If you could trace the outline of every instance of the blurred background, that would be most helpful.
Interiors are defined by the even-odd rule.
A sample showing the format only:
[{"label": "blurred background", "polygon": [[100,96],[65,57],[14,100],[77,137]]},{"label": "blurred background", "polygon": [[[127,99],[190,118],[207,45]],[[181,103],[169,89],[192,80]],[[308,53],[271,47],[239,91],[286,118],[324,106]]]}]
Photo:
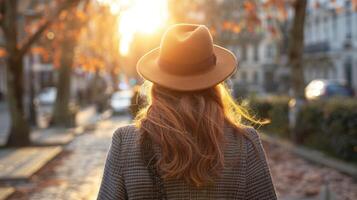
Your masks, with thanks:
[{"label": "blurred background", "polygon": [[112,133],[119,127],[132,121],[140,107],[144,105],[145,94],[139,86],[144,82],[136,72],[135,65],[141,56],[159,45],[161,36],[168,26],[177,23],[194,23],[206,25],[212,33],[215,43],[230,49],[239,60],[238,71],[226,82],[237,101],[248,108],[253,115],[260,119],[269,119],[271,123],[258,127],[264,144],[279,199],[357,199],[357,0],[0,0],[0,199],[96,199],[107,151],[109,147]]}]

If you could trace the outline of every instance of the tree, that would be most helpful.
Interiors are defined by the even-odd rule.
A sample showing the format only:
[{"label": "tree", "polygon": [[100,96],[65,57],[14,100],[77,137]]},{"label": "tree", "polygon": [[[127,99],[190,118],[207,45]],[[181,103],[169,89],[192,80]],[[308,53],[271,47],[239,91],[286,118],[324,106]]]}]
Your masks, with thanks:
[{"label": "tree", "polygon": [[23,77],[23,58],[33,44],[39,39],[41,35],[62,12],[64,10],[71,6],[75,1],[68,0],[64,1],[56,1],[59,3],[55,10],[51,11],[49,15],[45,17],[35,26],[39,27],[23,41],[20,41],[18,28],[18,15],[17,10],[18,4],[18,0],[0,0],[0,25],[3,31],[5,39],[6,61],[7,73],[7,100],[9,107],[11,122],[9,136],[7,142],[7,146],[24,146],[30,144],[30,128],[25,116],[23,101],[24,88]]},{"label": "tree", "polygon": [[110,12],[110,8],[106,5],[92,5],[88,8],[86,13],[90,13],[91,19],[86,28],[82,31],[79,39],[79,43],[78,48],[76,52],[75,59],[75,65],[79,66],[88,72],[104,71],[110,74],[112,79],[112,85],[115,89],[118,84],[117,76],[119,72],[120,68],[119,59],[119,46],[118,21],[120,17]]},{"label": "tree", "polygon": [[100,82],[99,72],[106,72],[111,75],[114,89],[117,85],[117,75],[119,71],[119,37],[117,33],[118,29],[117,24],[119,17],[110,12],[110,8],[106,5],[99,4],[95,2],[85,1],[83,0],[77,7],[65,13],[59,23],[53,24],[52,29],[58,37],[54,42],[53,47],[61,46],[56,50],[55,63],[59,73],[57,85],[58,94],[54,108],[54,114],[52,123],[56,126],[68,126],[72,125],[73,112],[69,109],[71,75],[75,67],[79,67],[85,72],[94,73],[95,75],[93,86],[88,88],[90,93],[95,95],[89,95],[89,101],[94,100],[100,101],[107,98],[107,93],[102,88],[98,89],[96,82]]},{"label": "tree", "polygon": [[62,14],[56,24],[53,24],[52,29],[57,36],[53,46],[59,47],[56,51],[55,61],[58,71],[58,76],[56,85],[57,89],[57,94],[55,103],[53,109],[53,114],[51,122],[52,125],[60,127],[67,127],[74,126],[73,122],[75,119],[74,111],[70,109],[69,102],[70,104],[71,79],[73,68],[75,52],[75,48],[77,44],[80,33],[82,29],[86,23],[86,18],[84,14],[88,1],[84,1],[80,2],[78,0],[77,4],[64,12]]},{"label": "tree", "polygon": [[305,85],[304,80],[303,68],[302,63],[303,58],[304,42],[304,25],[306,12],[307,0],[297,0],[292,5],[294,12],[294,17],[292,21],[292,26],[291,26],[289,43],[288,54],[289,65],[291,70],[291,83],[293,95],[294,98],[305,99],[304,90]]}]

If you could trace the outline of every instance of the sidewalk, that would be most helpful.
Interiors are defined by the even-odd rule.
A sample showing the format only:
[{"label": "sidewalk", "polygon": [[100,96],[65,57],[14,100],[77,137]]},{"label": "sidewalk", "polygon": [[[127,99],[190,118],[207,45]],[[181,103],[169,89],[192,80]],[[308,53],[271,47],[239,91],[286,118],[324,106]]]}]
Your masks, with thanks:
[{"label": "sidewalk", "polygon": [[60,146],[53,147],[32,147],[14,148],[0,149],[0,181],[26,180],[39,170],[45,164],[59,154],[63,150]]},{"label": "sidewalk", "polygon": [[[70,129],[53,128],[44,128],[36,129],[32,130],[31,135],[31,140],[37,143],[41,143],[45,142],[54,143],[57,141],[61,144],[64,143],[68,143],[73,137],[69,136],[72,134],[66,135],[62,135],[63,131],[64,132],[74,131]],[[96,113],[95,106],[87,106],[89,107],[82,108],[76,116],[76,120],[77,128],[87,126],[92,126],[99,118]],[[10,121],[9,117],[5,103],[0,103],[0,146],[5,144],[8,136],[9,127]]]},{"label": "sidewalk", "polygon": [[274,184],[278,195],[278,199],[287,200],[323,200],[327,198],[321,198],[329,195],[334,196],[326,199],[341,200],[357,199],[357,182],[351,176],[340,173],[338,170],[321,165],[318,165],[305,159],[292,151],[282,146],[263,140],[264,145]]},{"label": "sidewalk", "polygon": [[17,192],[9,198],[9,200],[30,199],[36,200],[59,199],[79,199],[92,200],[96,199],[104,167],[107,152],[111,142],[112,135],[117,128],[130,122],[130,118],[126,117],[115,117],[98,122],[96,130],[88,134],[82,134],[77,137],[70,143],[64,146],[64,151],[65,153],[51,161],[48,165],[33,176],[30,181],[26,186],[21,185],[15,185]]},{"label": "sidewalk", "polygon": [[[62,146],[68,144],[74,139],[76,135],[80,134],[89,129],[93,129],[93,127],[98,120],[101,119],[96,113],[94,106],[83,108],[77,116],[77,127],[68,129],[64,128],[56,128],[36,129],[31,132],[31,140],[35,146],[19,148],[4,148],[0,149],[0,200],[5,199],[15,191],[13,187],[9,187],[10,183],[27,181],[44,166],[60,154],[63,150]],[[4,144],[6,140],[6,134],[0,134],[0,143]],[[0,112],[2,116],[6,115],[6,106],[1,105],[0,109],[2,109]],[[3,127],[5,121],[1,121]]]},{"label": "sidewalk", "polygon": [[276,137],[271,136],[267,134],[261,134],[261,139],[264,141],[273,145],[277,145],[287,150],[288,151],[293,153],[306,160],[317,164],[335,169],[347,175],[348,175],[357,180],[357,165],[332,157],[320,151],[308,148],[300,145],[296,145],[289,141]]},{"label": "sidewalk", "polygon": [[8,198],[9,196],[15,192],[15,189],[12,187],[0,187],[0,198],[1,200],[4,199]]}]

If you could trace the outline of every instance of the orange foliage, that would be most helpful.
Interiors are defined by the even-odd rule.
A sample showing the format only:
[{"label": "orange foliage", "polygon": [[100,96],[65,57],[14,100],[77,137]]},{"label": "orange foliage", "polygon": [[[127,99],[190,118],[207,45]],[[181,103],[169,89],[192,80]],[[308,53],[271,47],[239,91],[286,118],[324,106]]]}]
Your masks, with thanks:
[{"label": "orange foliage", "polygon": [[38,54],[42,56],[44,60],[48,61],[49,59],[49,54],[48,50],[43,47],[34,47],[30,49],[30,52],[36,54]]},{"label": "orange foliage", "polygon": [[62,48],[58,48],[65,42],[77,43],[82,31],[83,31],[84,25],[89,19],[89,16],[85,12],[74,7],[63,12],[61,14],[56,22],[57,23],[53,23],[48,31],[55,36],[50,40],[52,40],[50,48],[54,50],[53,55],[53,63],[55,68],[59,68],[61,58],[64,52],[61,52]]},{"label": "orange foliage", "polygon": [[0,47],[0,58],[3,57],[4,57],[8,54],[7,53],[5,49]]},{"label": "orange foliage", "polygon": [[89,24],[82,31],[79,38],[79,42],[75,56],[75,65],[80,67],[86,71],[93,72],[97,70],[103,70],[115,72],[118,72],[119,46],[119,37],[116,24],[117,20],[117,16],[112,15],[108,7],[102,6],[104,7],[89,7],[86,14],[90,16],[91,19]]},{"label": "orange foliage", "polygon": [[228,21],[224,21],[226,22],[223,22],[223,29],[227,30],[231,30],[231,29],[233,25],[233,23]]},{"label": "orange foliage", "polygon": [[258,26],[261,24],[260,18],[258,16],[257,8],[256,4],[252,1],[245,1],[244,4],[244,9],[246,13],[246,22],[247,30],[250,32],[252,32],[256,29],[254,28]]},{"label": "orange foliage", "polygon": [[256,3],[255,5],[254,1],[245,1],[244,4],[244,9],[248,12],[255,12],[256,10]]},{"label": "orange foliage", "polygon": [[357,11],[357,0],[351,0],[352,2],[352,6],[354,11]]},{"label": "orange foliage", "polygon": [[235,33],[240,33],[241,31],[241,26],[239,24],[235,24],[237,25],[234,25],[232,31]]},{"label": "orange foliage", "polygon": [[223,29],[227,31],[230,31],[237,34],[241,32],[242,28],[241,24],[236,23],[231,21],[224,21],[223,24]]},{"label": "orange foliage", "polygon": [[[269,9],[272,8],[274,8],[272,12],[274,12],[270,17],[272,17],[272,15],[276,15],[277,13],[278,18],[280,21],[284,21],[286,20],[288,16],[287,7],[288,1],[284,0],[268,0],[263,4],[263,9],[264,7],[265,11],[269,13]],[[276,14],[275,11],[276,10],[278,11]]]}]

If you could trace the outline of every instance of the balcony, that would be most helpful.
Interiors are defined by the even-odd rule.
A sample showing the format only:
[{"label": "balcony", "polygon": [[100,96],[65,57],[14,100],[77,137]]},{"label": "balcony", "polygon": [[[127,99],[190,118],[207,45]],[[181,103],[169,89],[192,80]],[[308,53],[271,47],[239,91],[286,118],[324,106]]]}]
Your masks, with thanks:
[{"label": "balcony", "polygon": [[304,52],[305,54],[316,53],[326,53],[330,51],[330,46],[328,42],[324,41],[325,42],[319,42],[311,44],[306,45],[304,48]]}]

